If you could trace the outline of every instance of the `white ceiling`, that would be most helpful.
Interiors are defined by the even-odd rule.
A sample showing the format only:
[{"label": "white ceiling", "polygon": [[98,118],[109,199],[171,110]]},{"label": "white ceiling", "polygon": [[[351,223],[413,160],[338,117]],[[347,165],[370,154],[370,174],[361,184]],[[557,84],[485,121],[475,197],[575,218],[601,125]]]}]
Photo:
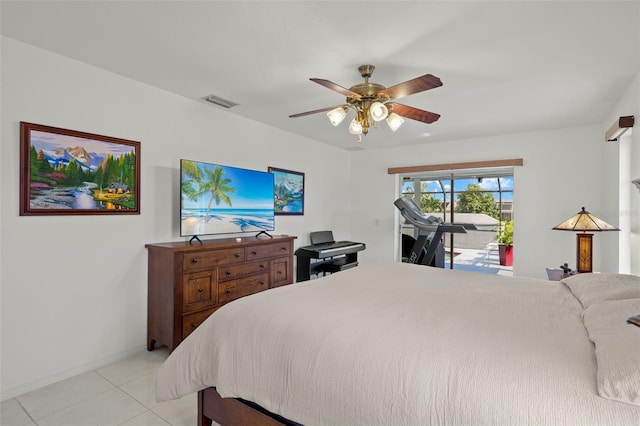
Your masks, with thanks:
[{"label": "white ceiling", "polygon": [[[226,111],[341,148],[376,148],[453,140],[602,123],[613,105],[640,70],[640,2],[636,1],[312,1],[59,1],[1,1],[1,30],[4,35],[198,101],[210,93],[240,104]],[[327,79],[346,88],[363,81],[356,68],[363,63],[377,66],[370,80],[388,87],[430,72],[442,79],[444,86],[404,98],[399,102],[441,114],[440,120],[431,125],[409,120],[394,134],[384,124],[364,137],[361,144],[347,131],[348,119],[334,129],[323,113],[297,118],[288,118],[292,114],[344,103],[344,96],[308,80],[312,77]]]}]

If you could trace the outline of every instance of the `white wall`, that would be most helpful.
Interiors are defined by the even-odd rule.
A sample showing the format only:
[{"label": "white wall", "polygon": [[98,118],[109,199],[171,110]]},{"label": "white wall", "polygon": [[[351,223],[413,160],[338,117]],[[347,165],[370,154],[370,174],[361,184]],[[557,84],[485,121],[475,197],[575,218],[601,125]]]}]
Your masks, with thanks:
[{"label": "white wall", "polygon": [[[579,211],[582,206],[597,216],[602,216],[601,194],[602,182],[601,148],[603,138],[600,126],[585,126],[575,128],[488,138],[425,144],[420,146],[353,152],[353,209],[352,236],[368,244],[361,256],[363,262],[385,262],[394,260],[394,225],[396,210],[393,204],[398,189],[395,177],[386,173],[389,167],[519,158],[524,160],[523,167],[515,167],[514,178],[514,275],[546,278],[545,267],[558,267],[564,260],[575,266],[576,235],[572,233],[550,229]],[[595,256],[594,270],[603,272],[601,242],[610,235],[594,235]]]},{"label": "white wall", "polygon": [[[630,234],[629,239],[630,250],[629,254],[630,260],[630,268],[629,273],[636,275],[640,275],[640,190],[633,185],[628,186],[630,192],[629,213]],[[635,130],[627,141],[631,146],[629,150],[629,169],[632,179],[640,178],[640,74],[639,72],[632,87],[631,92],[635,92],[636,103],[635,104],[634,116],[636,121]],[[627,184],[627,181],[621,184]]]},{"label": "white wall", "polygon": [[631,273],[640,276],[640,193],[630,181],[640,176],[640,72],[634,80],[603,123],[602,134],[621,116],[634,115],[636,125],[616,142],[603,143],[602,150],[602,155],[604,167],[602,192],[604,215],[602,219],[618,226],[621,230],[606,238],[603,245],[604,256],[603,260],[609,269],[616,269],[623,273]]},{"label": "white wall", "polygon": [[[350,153],[238,117],[212,105],[178,96],[13,40],[3,37],[1,87],[2,124],[0,153],[1,175],[1,283],[1,400],[105,364],[143,349],[146,341],[146,243],[179,240],[178,220],[179,158],[187,158],[266,171],[271,166],[305,172],[305,216],[276,216],[276,233],[297,235],[296,246],[308,244],[308,232],[332,228],[341,238],[350,239],[349,225],[350,197],[345,187],[350,175]],[[19,217],[19,121],[25,121],[140,141],[141,145],[141,215]]]}]

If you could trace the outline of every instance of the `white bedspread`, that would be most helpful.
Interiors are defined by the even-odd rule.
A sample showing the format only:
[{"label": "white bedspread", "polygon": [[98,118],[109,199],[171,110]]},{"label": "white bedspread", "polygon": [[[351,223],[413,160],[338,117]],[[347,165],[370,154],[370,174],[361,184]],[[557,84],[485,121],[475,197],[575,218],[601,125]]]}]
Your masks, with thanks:
[{"label": "white bedspread", "polygon": [[640,425],[640,407],[599,397],[596,387],[596,357],[582,319],[583,307],[565,286],[557,282],[446,270],[409,264],[364,265],[324,278],[274,289],[240,299],[222,307],[176,348],[159,371],[156,388],[158,400],[173,399],[213,385],[223,397],[241,397],[287,418],[308,425]]}]

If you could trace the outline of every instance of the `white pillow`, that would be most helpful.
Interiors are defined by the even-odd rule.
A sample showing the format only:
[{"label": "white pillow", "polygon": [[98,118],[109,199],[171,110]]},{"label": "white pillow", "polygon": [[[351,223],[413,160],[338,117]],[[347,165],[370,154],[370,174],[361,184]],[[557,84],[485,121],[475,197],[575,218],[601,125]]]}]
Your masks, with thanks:
[{"label": "white pillow", "polygon": [[584,307],[586,308],[602,301],[640,298],[640,276],[612,273],[581,273],[561,280],[562,283],[567,286]]},{"label": "white pillow", "polygon": [[595,352],[597,363],[597,386],[599,395],[605,398],[640,406],[640,328],[625,322],[628,318],[640,314],[640,298],[634,299],[607,301],[591,306],[584,311],[584,323],[587,329],[590,339],[595,345]]}]

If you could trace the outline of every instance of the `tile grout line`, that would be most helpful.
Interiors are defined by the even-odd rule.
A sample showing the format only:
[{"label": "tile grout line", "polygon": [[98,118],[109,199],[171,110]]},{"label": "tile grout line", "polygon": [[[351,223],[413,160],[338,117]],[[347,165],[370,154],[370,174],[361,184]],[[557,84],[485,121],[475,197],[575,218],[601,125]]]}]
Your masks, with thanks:
[{"label": "tile grout line", "polygon": [[105,380],[113,385],[115,389],[117,389],[130,398],[146,409],[143,412],[126,419],[118,424],[121,425],[152,410],[143,403],[123,389],[121,386],[126,384],[134,380],[136,380],[144,376],[145,374],[132,378],[124,382],[120,385],[118,385],[104,375],[100,374],[97,370],[92,370],[97,374]]},{"label": "tile grout line", "polygon": [[[40,420],[53,415],[81,404],[95,397],[117,389],[117,386],[114,386],[113,388],[100,392],[85,398],[70,405],[63,407],[37,419],[34,419],[34,423],[38,424],[38,420]],[[28,413],[25,408],[25,410],[30,418],[34,418]]]},{"label": "tile grout line", "polygon": [[17,403],[24,412],[32,422],[33,423],[37,425],[37,422],[35,418],[31,415],[17,398],[18,397],[14,397]]},{"label": "tile grout line", "polygon": [[23,406],[18,399],[20,396],[15,397],[16,400],[27,414],[33,421],[37,426],[38,421],[67,409],[78,405],[85,402],[94,397],[109,392],[119,387],[98,373],[94,370],[90,370],[89,372],[93,372],[113,386],[112,388],[102,391],[90,396],[88,396],[70,405],[60,408],[45,415],[36,419],[29,413],[27,409],[23,407]]},{"label": "tile grout line", "polygon": [[167,419],[163,417],[158,413],[153,410],[155,409],[146,406],[143,402],[139,400],[133,395],[132,395],[122,388],[126,384],[143,377],[149,374],[157,374],[158,371],[146,373],[141,375],[130,379],[124,382],[120,385],[116,385],[108,379],[97,372],[96,373],[103,377],[126,395],[131,398],[142,406],[147,410],[144,412],[123,421],[120,425],[125,423],[148,412],[152,413],[170,426],[174,425]]}]

